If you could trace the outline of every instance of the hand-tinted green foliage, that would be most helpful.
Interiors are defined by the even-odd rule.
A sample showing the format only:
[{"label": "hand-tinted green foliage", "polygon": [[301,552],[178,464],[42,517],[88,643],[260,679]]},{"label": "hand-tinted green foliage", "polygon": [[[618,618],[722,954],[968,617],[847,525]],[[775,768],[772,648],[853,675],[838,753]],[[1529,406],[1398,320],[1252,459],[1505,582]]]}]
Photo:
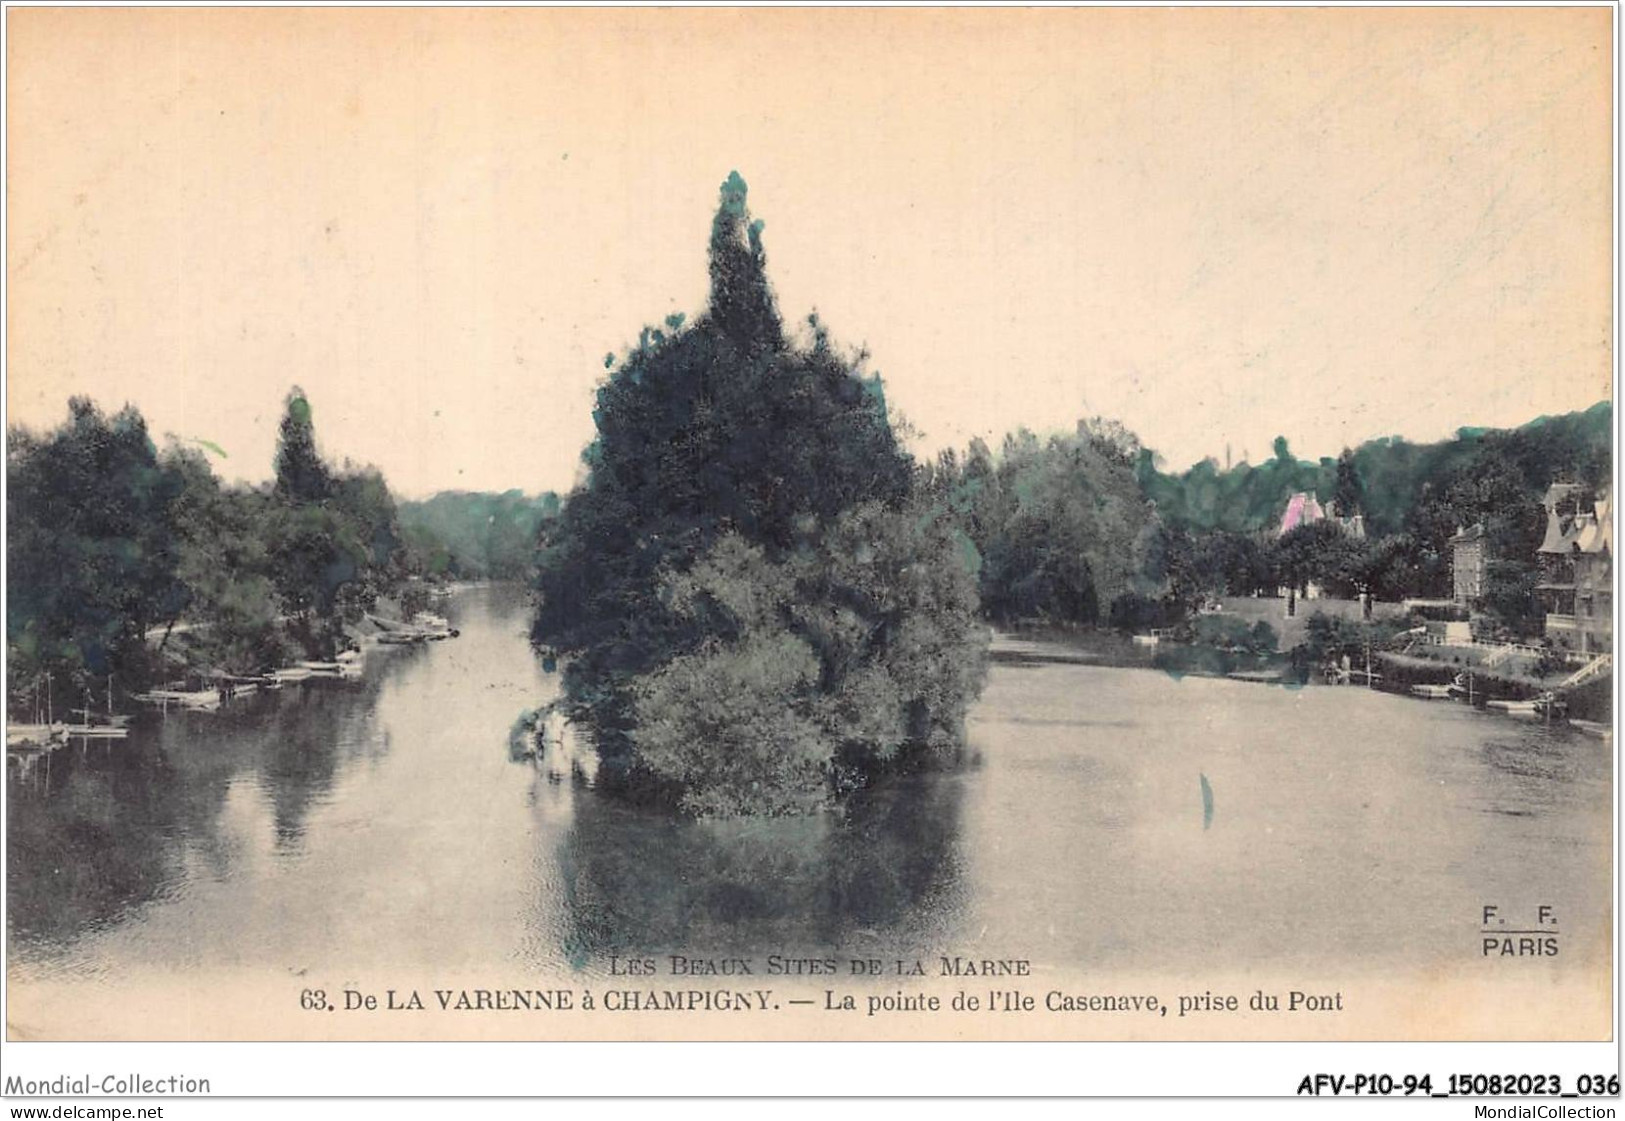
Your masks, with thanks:
[{"label": "hand-tinted green foliage", "polygon": [[981,634],[976,627],[974,589],[959,541],[943,517],[912,501],[913,464],[895,441],[878,379],[838,352],[815,319],[806,346],[786,339],[767,281],[759,224],[749,222],[742,179],[727,181],[711,235],[711,305],[691,326],[677,319],[646,330],[597,391],[597,438],[585,454],[591,475],[544,528],[534,640],[545,653],[565,656],[566,697],[577,716],[590,720],[609,777],[663,794],[702,814],[783,813],[822,804],[838,785],[895,758],[904,746],[943,745],[956,735],[980,681]]},{"label": "hand-tinted green foliage", "polygon": [[1080,423],[1076,433],[1043,441],[1024,429],[1008,436],[996,458],[979,440],[973,443],[962,465],[952,455],[940,458],[932,473],[932,488],[955,513],[979,557],[980,594],[985,611],[997,621],[1028,620],[1091,624],[1109,619],[1114,602],[1125,596],[1160,596],[1168,593],[1167,541],[1136,480],[1135,465],[1141,449],[1121,425],[1092,421]]},{"label": "hand-tinted green foliage", "polygon": [[[1430,594],[1450,593],[1451,535],[1482,521],[1486,530],[1490,557],[1520,566],[1531,574],[1538,566],[1535,551],[1541,543],[1546,520],[1541,498],[1554,477],[1549,471],[1541,474],[1537,483],[1527,478],[1505,447],[1492,444],[1483,447],[1476,455],[1424,484],[1417,504],[1409,511],[1405,528],[1416,544],[1424,590]],[[1504,569],[1501,576],[1516,582],[1519,574]]]},{"label": "hand-tinted green foliage", "polygon": [[[975,583],[963,563],[952,525],[917,502],[904,513],[873,502],[844,513],[816,539],[776,561],[738,535],[726,535],[689,570],[670,574],[661,595],[670,609],[710,636],[697,652],[681,657],[638,685],[635,742],[643,763],[665,779],[679,774],[683,804],[701,813],[747,812],[752,799],[716,772],[710,744],[742,737],[728,752],[737,768],[740,754],[763,750],[773,756],[746,768],[792,767],[761,788],[786,801],[775,808],[759,802],[754,813],[790,809],[824,799],[831,781],[838,788],[860,784],[867,773],[902,763],[910,750],[952,760],[961,746],[966,702],[977,694],[983,670],[984,631],[976,621]],[[758,704],[764,692],[780,702],[767,710],[785,738],[742,747],[753,733],[722,729],[724,706],[699,703],[696,690],[744,687],[747,704]],[[735,681],[744,673],[771,673],[773,685]],[[810,770],[796,761],[809,751],[819,765]]]},{"label": "hand-tinted green foliage", "polygon": [[1290,495],[1301,490],[1331,496],[1336,481],[1336,464],[1331,458],[1313,462],[1296,460],[1284,439],[1276,439],[1273,457],[1256,466],[1244,462],[1227,471],[1209,457],[1180,475],[1166,475],[1154,466],[1154,456],[1148,451],[1137,457],[1137,472],[1146,497],[1154,501],[1161,516],[1169,522],[1195,531],[1219,529],[1232,533],[1252,533],[1275,528]]},{"label": "hand-tinted green foliage", "polygon": [[819,663],[811,647],[795,635],[779,630],[753,633],[733,644],[709,643],[664,665],[641,686],[633,737],[640,766],[670,788],[684,809],[701,816],[773,815],[808,812],[826,803],[831,752],[822,728],[805,714],[806,702],[818,695]]},{"label": "hand-tinted green foliage", "polygon": [[1232,534],[1221,531],[1209,531],[1192,537],[1192,572],[1187,579],[1204,592],[1217,594],[1246,595],[1262,592],[1274,592],[1280,582],[1267,534]]},{"label": "hand-tinted green foliage", "polygon": [[1227,472],[1210,458],[1175,476],[1158,471],[1149,452],[1140,458],[1140,474],[1146,494],[1167,521],[1195,530],[1220,529],[1236,534],[1274,529],[1292,492],[1306,491],[1337,500],[1340,514],[1364,513],[1368,535],[1382,537],[1411,528],[1413,510],[1429,501],[1443,481],[1475,476],[1491,461],[1505,464],[1525,498],[1538,499],[1555,476],[1601,485],[1612,472],[1612,406],[1605,401],[1583,412],[1541,418],[1511,430],[1462,429],[1453,440],[1418,445],[1395,437],[1368,441],[1335,459],[1325,458],[1313,463],[1296,460],[1281,440],[1272,459],[1255,466],[1243,462]]},{"label": "hand-tinted green foliage", "polygon": [[1137,593],[1128,593],[1118,597],[1112,604],[1107,622],[1112,629],[1132,634],[1141,634],[1153,629],[1164,628],[1183,621],[1185,614],[1183,609],[1164,598]]},{"label": "hand-tinted green foliage", "polygon": [[1338,458],[1335,470],[1335,479],[1332,497],[1337,512],[1344,517],[1367,508],[1364,486],[1354,452],[1346,448]]},{"label": "hand-tinted green foliage", "polygon": [[1333,521],[1324,520],[1295,527],[1272,543],[1270,551],[1272,569],[1281,585],[1301,589],[1312,583],[1318,584],[1335,596],[1349,599],[1362,593],[1366,585],[1367,543],[1346,533]]},{"label": "hand-tinted green foliage", "polygon": [[1266,621],[1259,620],[1252,624],[1229,615],[1199,615],[1188,624],[1188,641],[1221,649],[1251,654],[1264,654],[1277,652],[1278,635]]},{"label": "hand-tinted green foliage", "polygon": [[311,657],[332,657],[344,641],[343,626],[358,622],[366,610],[407,575],[407,562],[393,497],[377,470],[350,468],[335,474],[321,458],[315,444],[312,407],[297,387],[289,393],[276,454],[276,477],[267,522],[271,577],[288,633]]},{"label": "hand-tinted green foliage", "polygon": [[376,470],[330,470],[317,455],[308,402],[295,390],[282,426],[275,485],[269,488],[223,487],[198,449],[172,446],[159,456],[138,413],[129,406],[109,419],[87,400],[74,399],[67,424],[42,437],[15,429],[8,440],[8,644],[11,660],[7,700],[19,712],[43,674],[51,673],[54,696],[71,704],[88,695],[103,697],[109,673],[124,693],[187,671],[247,674],[273,667],[295,656],[331,656],[343,640],[342,627],[405,575],[393,500]]},{"label": "hand-tinted green foliage", "polygon": [[1392,643],[1397,635],[1408,625],[1405,621],[1390,619],[1385,620],[1357,621],[1316,612],[1307,619],[1305,641],[1292,651],[1294,673],[1302,681],[1329,663],[1348,656],[1351,668],[1364,668],[1367,655],[1373,657]]},{"label": "hand-tinted green foliage", "polygon": [[185,648],[189,660],[236,674],[250,674],[285,663],[293,652],[282,631],[272,574],[268,529],[274,510],[274,500],[261,490],[222,487],[199,452],[171,446],[162,460],[185,481],[172,511],[179,552],[178,576],[188,591],[185,607],[166,623],[179,623],[182,615],[190,622],[178,638],[171,625],[159,645],[159,653],[167,654],[175,643]]},{"label": "hand-tinted green foliage", "polygon": [[542,523],[559,515],[561,505],[559,497],[550,491],[533,498],[516,489],[501,493],[442,492],[424,501],[401,501],[399,514],[402,530],[418,567],[427,574],[454,579],[516,580],[529,578],[533,572]]},{"label": "hand-tinted green foliage", "polygon": [[966,702],[979,691],[986,635],[975,620],[975,588],[949,523],[918,505],[903,514],[877,502],[843,513],[819,538],[777,560],[736,534],[726,535],[691,568],[667,575],[661,597],[668,608],[709,636],[696,651],[677,657],[637,685],[633,739],[641,766],[671,787],[684,808],[703,815],[798,812],[822,803],[831,791],[860,785],[868,773],[905,762],[908,751],[952,760],[961,746]]},{"label": "hand-tinted green foliage", "polygon": [[1484,616],[1476,630],[1476,637],[1495,640],[1514,640],[1542,633],[1546,609],[1539,599],[1536,590],[1543,577],[1540,567],[1524,558],[1511,559],[1491,558],[1487,564],[1485,593],[1482,602]]},{"label": "hand-tinted green foliage", "polygon": [[[1380,599],[1452,594],[1450,538],[1462,528],[1484,522],[1493,559],[1485,603],[1508,634],[1537,630],[1541,610],[1534,593],[1539,568],[1536,553],[1545,524],[1540,499],[1554,479],[1577,481],[1592,487],[1604,485],[1611,472],[1611,404],[1604,402],[1582,413],[1539,419],[1512,431],[1462,429],[1454,439],[1424,446],[1393,439],[1372,441],[1314,465],[1294,460],[1284,441],[1277,441],[1275,458],[1258,467],[1243,464],[1226,473],[1210,459],[1179,476],[1163,475],[1145,454],[1139,458],[1141,483],[1174,534],[1189,534],[1190,552],[1175,557],[1190,564],[1186,579],[1206,591],[1239,594],[1313,582],[1342,597],[1367,592]],[[1363,514],[1366,539],[1351,538],[1328,523],[1300,527],[1277,539],[1274,531],[1292,493],[1307,490],[1334,501],[1338,515]]]},{"label": "hand-tinted green foliage", "polygon": [[141,415],[129,406],[108,418],[87,399],[74,398],[67,423],[42,437],[15,428],[9,433],[7,461],[8,561],[7,599],[8,703],[15,705],[49,672],[57,698],[83,696],[96,678],[137,671],[144,663],[144,631],[179,610],[187,593],[177,575],[178,560],[172,511],[185,483],[180,474],[161,465]]},{"label": "hand-tinted green foliage", "polygon": [[[1276,439],[1271,460],[1222,472],[1211,459],[1178,476],[1165,475],[1123,426],[1092,420],[1071,437],[1042,442],[1023,430],[1009,436],[997,456],[978,439],[964,457],[944,452],[929,473],[929,485],[974,545],[984,608],[997,621],[1024,619],[1081,624],[1104,622],[1127,632],[1177,625],[1209,596],[1266,593],[1313,584],[1338,597],[1448,596],[1452,593],[1450,537],[1467,525],[1485,523],[1492,556],[1484,604],[1496,633],[1533,633],[1540,621],[1537,548],[1545,522],[1539,499],[1557,477],[1599,487],[1611,471],[1611,405],[1604,403],[1586,412],[1539,420],[1507,432],[1462,430],[1454,440],[1426,446],[1381,439],[1314,464],[1297,460],[1284,439]],[[1292,493],[1315,492],[1342,518],[1361,515],[1365,536],[1329,520],[1299,526],[1283,536],[1277,530]]]},{"label": "hand-tinted green foliage", "polygon": [[309,505],[322,503],[332,495],[333,480],[316,447],[311,405],[301,389],[294,387],[286,399],[284,416],[280,424],[278,441],[274,462],[275,481],[274,492],[278,500],[287,505]]}]

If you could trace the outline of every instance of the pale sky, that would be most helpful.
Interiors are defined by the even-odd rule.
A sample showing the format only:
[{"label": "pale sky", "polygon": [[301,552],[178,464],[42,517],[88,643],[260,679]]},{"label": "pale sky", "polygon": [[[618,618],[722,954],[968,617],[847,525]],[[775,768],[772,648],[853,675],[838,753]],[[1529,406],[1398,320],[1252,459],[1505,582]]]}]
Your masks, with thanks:
[{"label": "pale sky", "polygon": [[1066,431],[1084,414],[1117,417],[1180,468],[1205,455],[1265,458],[1278,433],[1302,456],[1326,455],[1375,435],[1437,440],[1464,424],[1506,426],[1611,396],[1610,9],[626,10],[283,10],[9,10],[8,419],[37,428],[62,420],[70,392],[141,407],[153,431],[220,444],[224,478],[267,478],[282,399],[294,383],[308,391],[324,453],[379,466],[396,490],[568,488],[576,474],[604,357],[671,312],[702,309],[710,216],[729,170],[745,176],[786,320],[817,310],[841,343],[866,347],[924,452],[1025,426]]}]

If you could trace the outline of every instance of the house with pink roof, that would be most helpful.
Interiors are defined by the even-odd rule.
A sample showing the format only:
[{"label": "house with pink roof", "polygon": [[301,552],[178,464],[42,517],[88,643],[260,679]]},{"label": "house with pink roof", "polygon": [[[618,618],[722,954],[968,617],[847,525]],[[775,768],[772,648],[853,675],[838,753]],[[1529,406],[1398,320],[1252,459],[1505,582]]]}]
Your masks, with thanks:
[{"label": "house with pink roof", "polygon": [[1333,521],[1346,533],[1358,539],[1364,539],[1365,533],[1362,515],[1341,516],[1335,503],[1329,501],[1324,507],[1319,503],[1317,494],[1313,492],[1296,492],[1290,496],[1278,526],[1277,535],[1283,535],[1300,526],[1313,524],[1325,520]]},{"label": "house with pink roof", "polygon": [[1298,492],[1291,495],[1280,523],[1278,533],[1284,535],[1299,526],[1311,524],[1322,520],[1325,515],[1316,495],[1309,492]]}]

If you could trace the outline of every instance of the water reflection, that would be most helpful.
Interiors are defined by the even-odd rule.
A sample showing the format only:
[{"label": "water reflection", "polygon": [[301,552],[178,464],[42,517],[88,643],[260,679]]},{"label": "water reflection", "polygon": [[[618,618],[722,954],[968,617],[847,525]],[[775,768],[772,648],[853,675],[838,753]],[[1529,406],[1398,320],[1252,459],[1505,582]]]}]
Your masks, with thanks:
[{"label": "water reflection", "polygon": [[615,954],[688,950],[753,952],[826,950],[835,946],[881,951],[902,944],[924,948],[949,936],[963,891],[960,834],[962,787],[959,777],[915,776],[853,801],[842,813],[803,818],[691,822],[590,795],[576,797],[571,827],[557,845],[556,858],[568,919],[564,953],[574,966]]},{"label": "water reflection", "polygon": [[63,948],[79,936],[135,914],[148,902],[165,897],[190,874],[222,879],[233,875],[244,845],[220,823],[233,788],[245,784],[264,794],[271,807],[272,848],[285,852],[298,849],[308,814],[333,785],[340,756],[370,742],[366,732],[392,667],[379,665],[377,675],[360,682],[317,682],[235,700],[229,710],[208,714],[142,715],[126,741],[75,741],[42,757],[27,781],[9,783],[8,924],[22,957],[39,948]]},{"label": "water reflection", "polygon": [[44,788],[14,788],[9,808],[8,885],[8,918],[14,940],[24,946],[37,941],[67,942],[83,931],[156,897],[174,875],[176,854],[165,831],[178,815],[179,790],[154,760],[129,753],[106,753],[97,745],[71,746],[54,753]]},{"label": "water reflection", "polygon": [[[520,713],[549,701],[558,685],[529,652],[525,595],[513,588],[462,592],[448,608],[460,639],[372,655],[360,682],[311,684],[237,702],[231,711],[148,720],[122,742],[70,746],[38,761],[28,782],[8,774],[11,982],[64,975],[114,981],[135,971],[216,968],[331,975],[334,971],[603,973],[612,954],[715,953],[905,957],[985,953],[1098,971],[1153,971],[1205,960],[1227,968],[1427,967],[1473,960],[1480,907],[1492,901],[1555,905],[1582,944],[1605,944],[1611,929],[1611,756],[1606,746],[1563,730],[1358,690],[1314,688],[1293,692],[1233,682],[1079,665],[996,666],[971,724],[981,768],[893,780],[824,818],[694,823],[629,806],[509,758],[508,735]],[[1200,779],[1213,791],[1214,817],[1204,824]]]}]

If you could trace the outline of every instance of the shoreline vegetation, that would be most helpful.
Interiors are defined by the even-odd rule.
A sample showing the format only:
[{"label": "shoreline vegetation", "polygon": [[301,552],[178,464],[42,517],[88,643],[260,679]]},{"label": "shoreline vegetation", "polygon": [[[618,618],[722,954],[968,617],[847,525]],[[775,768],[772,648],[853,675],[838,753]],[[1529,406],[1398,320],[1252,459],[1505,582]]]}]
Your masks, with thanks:
[{"label": "shoreline vegetation", "polygon": [[[1365,656],[1370,654],[1371,688],[1411,698],[1414,685],[1451,685],[1470,672],[1474,686],[1469,699],[1464,682],[1454,693],[1479,708],[1498,700],[1525,701],[1550,693],[1562,697],[1568,718],[1607,723],[1612,713],[1612,680],[1606,675],[1569,688],[1560,683],[1574,666],[1528,667],[1528,672],[1484,667],[1463,660],[1464,651],[1448,646],[1426,647],[1393,621],[1358,627],[1317,611],[1312,601],[1306,607],[1308,640],[1284,651],[1277,649],[1272,631],[1260,632],[1256,622],[1251,628],[1252,642],[1223,636],[1221,628],[1173,628],[1154,645],[1135,644],[1133,636],[1109,629],[1068,627],[1039,622],[1016,624],[995,636],[991,661],[1019,664],[1054,662],[1217,678],[1296,689],[1312,684],[1337,683],[1367,687]],[[1343,655],[1349,656],[1352,681],[1327,681],[1340,670]],[[1284,600],[1261,599],[1257,602],[1284,612]],[[1049,648],[1035,654],[1028,644]]]},{"label": "shoreline vegetation", "polygon": [[[1096,417],[1048,438],[1027,431],[918,459],[864,351],[843,351],[816,315],[791,328],[779,317],[761,232],[737,173],[723,184],[709,242],[709,303],[693,321],[674,314],[604,361],[583,482],[569,494],[443,492],[422,501],[397,500],[376,468],[332,463],[318,451],[312,402],[296,387],[288,394],[270,483],[228,486],[214,475],[212,444],[171,440],[159,451],[133,404],[110,415],[78,396],[56,430],[8,432],[8,717],[35,721],[43,685],[60,713],[78,704],[110,712],[165,681],[254,676],[303,659],[331,660],[354,647],[376,612],[412,619],[451,581],[515,580],[536,593],[531,644],[563,690],[554,707],[521,715],[509,748],[522,757],[564,720],[588,733],[599,783],[628,798],[703,817],[815,813],[892,772],[963,762],[965,722],[991,661],[1068,660],[1294,685],[1338,679],[1404,692],[1470,678],[1475,702],[1562,693],[1571,717],[1606,722],[1612,711],[1612,675],[1564,688],[1572,663],[1542,641],[1542,494],[1560,480],[1588,507],[1612,478],[1612,403],[1503,430],[1467,428],[1436,444],[1381,437],[1321,460],[1299,460],[1282,437],[1262,463],[1208,461],[1170,473],[1123,423]],[[1440,642],[1443,625],[1399,604],[1453,597],[1451,537],[1479,525],[1489,558],[1469,622],[1474,646]],[[1282,513],[1316,495],[1335,515],[1290,525]],[[1486,663],[1485,649],[1514,642],[1523,654]]]},{"label": "shoreline vegetation", "polygon": [[335,664],[378,628],[371,620],[379,610],[409,620],[426,610],[440,577],[408,546],[389,487],[377,469],[344,463],[335,469],[317,451],[312,405],[297,386],[286,397],[271,483],[255,486],[222,484],[207,457],[219,451],[170,441],[160,452],[139,412],[129,404],[110,417],[86,398],[72,398],[67,422],[45,434],[12,429],[8,439],[8,717],[27,719],[43,708],[63,713],[76,705],[112,712],[168,682],[194,694],[256,680],[301,663]]}]

